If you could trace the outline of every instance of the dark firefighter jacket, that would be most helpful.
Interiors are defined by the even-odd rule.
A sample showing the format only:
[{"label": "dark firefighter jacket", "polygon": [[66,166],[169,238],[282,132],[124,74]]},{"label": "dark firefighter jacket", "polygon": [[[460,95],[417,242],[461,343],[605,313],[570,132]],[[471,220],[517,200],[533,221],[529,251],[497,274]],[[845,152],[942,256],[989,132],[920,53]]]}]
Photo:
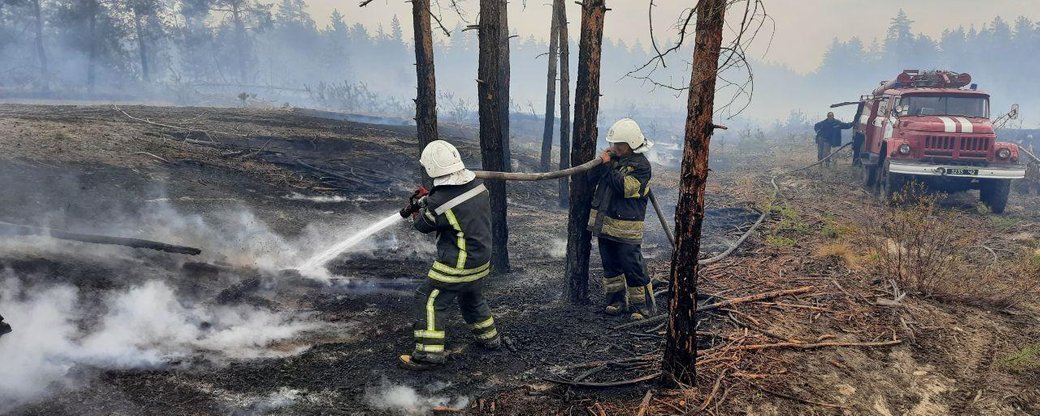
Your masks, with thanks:
[{"label": "dark firefighter jacket", "polygon": [[475,180],[463,185],[452,185],[436,186],[425,199],[425,205],[420,209],[418,217],[413,224],[414,228],[424,233],[437,232],[437,258],[428,275],[431,279],[449,284],[472,282],[488,275],[490,271],[491,243],[491,228],[489,192],[480,180]]},{"label": "dark firefighter jacket", "polygon": [[595,168],[590,175],[590,181],[596,186],[589,219],[588,228],[595,236],[625,243],[638,244],[642,243],[643,225],[650,190],[649,183],[652,175],[650,163],[643,154],[632,154]]},{"label": "dark firefighter jacket", "polygon": [[850,128],[854,125],[851,123],[845,123],[835,119],[825,119],[817,123],[814,126],[818,139],[824,140],[833,146],[840,146],[842,141],[841,134],[841,130]]}]

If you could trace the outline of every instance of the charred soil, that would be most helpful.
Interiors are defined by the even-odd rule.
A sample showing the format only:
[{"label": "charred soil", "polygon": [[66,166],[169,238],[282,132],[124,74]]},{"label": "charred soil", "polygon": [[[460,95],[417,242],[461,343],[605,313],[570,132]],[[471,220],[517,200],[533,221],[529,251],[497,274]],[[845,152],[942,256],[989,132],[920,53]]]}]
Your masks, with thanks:
[{"label": "charred soil", "polygon": [[[804,172],[781,179],[781,200],[766,208],[769,172],[809,164],[810,142],[731,146],[713,156],[703,256],[721,251],[753,223],[760,209],[770,209],[769,222],[731,257],[706,267],[700,291],[713,295],[709,302],[769,291],[812,286],[806,294],[735,305],[703,314],[699,330],[706,353],[695,389],[663,389],[651,381],[609,388],[569,387],[555,381],[616,382],[656,373],[662,339],[657,325],[612,329],[628,320],[602,314],[599,298],[586,305],[571,305],[562,291],[566,213],[556,207],[556,183],[509,183],[512,274],[491,276],[486,293],[508,345],[500,351],[487,352],[472,342],[457,312],[448,321],[450,363],[435,371],[415,373],[396,367],[397,355],[411,349],[412,291],[430,263],[432,242],[409,231],[403,223],[328,264],[333,280],[310,279],[277,262],[288,248],[313,253],[308,244],[336,238],[337,224],[361,225],[400,207],[416,184],[414,127],[372,125],[311,117],[289,110],[142,107],[0,105],[0,184],[5,189],[0,221],[80,232],[146,238],[203,249],[195,256],[5,235],[0,254],[6,276],[30,291],[60,284],[75,286],[85,314],[76,324],[88,332],[110,306],[100,299],[155,278],[171,285],[181,302],[197,305],[236,305],[306,316],[316,328],[262,345],[273,356],[225,359],[203,350],[146,368],[117,368],[80,363],[70,369],[65,381],[9,410],[13,414],[388,414],[442,412],[477,414],[620,414],[676,414],[701,410],[716,414],[1040,414],[1037,367],[1008,368],[1005,358],[1040,340],[1040,307],[1032,300],[1008,310],[948,302],[910,294],[894,305],[877,299],[895,297],[860,254],[830,250],[863,225],[862,211],[878,204],[858,186],[858,173],[846,166]],[[1014,196],[1005,217],[976,213],[976,205],[953,197],[942,208],[964,212],[977,231],[994,235],[991,247],[1038,247],[1038,197]],[[666,280],[671,249],[651,213],[644,248],[652,276]],[[479,166],[479,150],[471,129],[444,126],[442,136],[459,146],[468,165]],[[668,216],[674,211],[676,173],[656,165],[655,188]],[[891,342],[898,345],[740,350],[738,345]],[[516,170],[535,171],[537,154],[514,151]],[[15,327],[0,343],[29,330]],[[592,267],[592,285],[598,288],[599,267]]]}]

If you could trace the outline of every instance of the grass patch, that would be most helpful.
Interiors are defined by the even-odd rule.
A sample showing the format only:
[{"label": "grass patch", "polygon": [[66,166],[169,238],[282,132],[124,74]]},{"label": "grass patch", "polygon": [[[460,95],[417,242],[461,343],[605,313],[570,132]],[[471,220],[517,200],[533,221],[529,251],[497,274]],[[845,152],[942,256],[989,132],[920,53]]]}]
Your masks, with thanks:
[{"label": "grass patch", "polygon": [[1034,344],[1025,347],[1018,351],[1001,360],[999,366],[1005,370],[1011,372],[1025,372],[1040,369],[1040,344]]},{"label": "grass patch", "polygon": [[820,244],[816,249],[815,255],[819,257],[835,257],[839,259],[848,267],[855,270],[865,270],[870,263],[876,261],[872,254],[861,248],[854,247],[845,241],[835,241]]},{"label": "grass patch", "polygon": [[884,279],[891,279],[908,292],[948,301],[1008,308],[1040,295],[1040,261],[1031,260],[1035,255],[1027,250],[1015,250],[1011,256],[1001,255],[996,262],[979,249],[988,234],[964,225],[971,223],[956,212],[938,209],[938,196],[907,193],[913,197],[898,196],[896,203],[867,212],[870,224],[864,231],[862,239],[877,260],[872,268]]},{"label": "grass patch", "polygon": [[1001,231],[1007,232],[1014,230],[1019,225],[1020,221],[1017,219],[1005,216],[1001,216],[991,216],[990,221],[993,226]]},{"label": "grass patch", "polygon": [[801,220],[798,212],[793,208],[784,204],[783,206],[773,206],[772,211],[780,217],[780,221],[773,227],[774,234],[780,231],[789,231],[805,235],[810,234],[811,230],[810,226]]},{"label": "grass patch", "polygon": [[797,240],[787,237],[772,234],[765,237],[765,244],[772,247],[778,248],[793,247],[797,242]]}]

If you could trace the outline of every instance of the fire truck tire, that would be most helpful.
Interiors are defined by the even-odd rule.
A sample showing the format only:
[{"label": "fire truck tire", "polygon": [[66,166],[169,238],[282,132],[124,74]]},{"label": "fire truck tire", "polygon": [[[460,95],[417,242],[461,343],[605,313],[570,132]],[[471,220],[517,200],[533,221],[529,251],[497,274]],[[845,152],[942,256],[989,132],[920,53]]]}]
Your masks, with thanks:
[{"label": "fire truck tire", "polygon": [[877,181],[878,171],[878,166],[863,165],[862,178],[864,188],[870,189],[874,186]]},{"label": "fire truck tire", "polygon": [[982,183],[980,189],[980,200],[989,207],[990,211],[997,214],[1002,214],[1005,210],[1009,196],[1011,187],[1011,180],[989,180]]},{"label": "fire truck tire", "polygon": [[880,195],[883,201],[890,202],[893,200],[893,196],[902,191],[903,186],[906,182],[905,175],[890,173],[890,162],[886,161],[881,171],[878,180],[880,184]]}]

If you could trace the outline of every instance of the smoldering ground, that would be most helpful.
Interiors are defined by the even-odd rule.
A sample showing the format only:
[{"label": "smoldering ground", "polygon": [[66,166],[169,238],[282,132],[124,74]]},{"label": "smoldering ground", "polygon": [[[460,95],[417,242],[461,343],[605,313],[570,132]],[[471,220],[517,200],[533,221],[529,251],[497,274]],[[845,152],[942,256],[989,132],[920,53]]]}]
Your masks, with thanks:
[{"label": "smoldering ground", "polygon": [[[342,257],[330,263],[334,272],[315,275],[284,274],[316,253],[372,222],[379,215],[355,214],[340,221],[308,224],[293,235],[279,234],[245,204],[230,204],[195,215],[172,205],[162,189],[152,189],[130,196],[88,192],[82,175],[61,176],[50,189],[13,183],[5,200],[25,204],[20,207],[6,206],[3,221],[106,235],[140,238],[201,248],[203,253],[194,257],[116,246],[105,246],[57,240],[41,236],[5,236],[0,243],[0,311],[16,330],[0,339],[0,412],[90,383],[102,371],[116,369],[141,369],[223,365],[230,362],[298,354],[322,339],[351,333],[350,322],[324,322],[312,306],[279,298],[279,291],[357,291],[378,289],[363,283],[347,284],[367,277],[355,263],[409,260],[433,250],[430,241],[398,237],[406,231],[404,222],[353,247]],[[303,200],[291,203],[328,205],[339,201]],[[284,406],[284,399],[271,400],[270,407]],[[33,206],[61,207],[54,210],[33,210]]]}]

